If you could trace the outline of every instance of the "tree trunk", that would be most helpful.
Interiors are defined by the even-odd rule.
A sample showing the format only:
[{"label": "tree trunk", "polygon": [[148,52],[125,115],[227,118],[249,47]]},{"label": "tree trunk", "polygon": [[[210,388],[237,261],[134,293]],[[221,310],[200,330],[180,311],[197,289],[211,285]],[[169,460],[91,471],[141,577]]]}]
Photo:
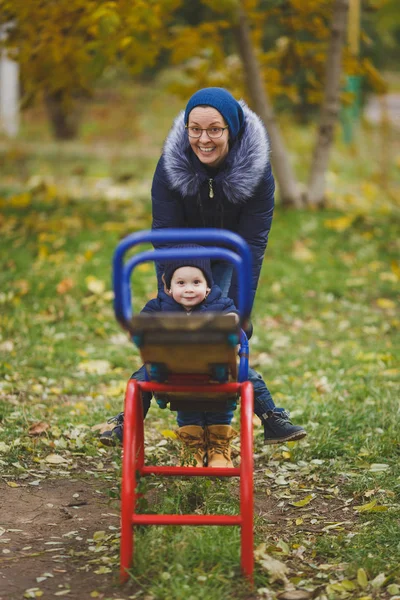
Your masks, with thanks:
[{"label": "tree trunk", "polygon": [[45,94],[45,104],[55,138],[59,140],[69,140],[77,137],[80,122],[82,114],[80,103],[78,100],[67,108],[66,104],[64,100],[62,91]]},{"label": "tree trunk", "polygon": [[19,129],[19,66],[17,62],[9,59],[5,50],[0,50],[0,130],[4,130],[9,137],[13,138],[17,136]]},{"label": "tree trunk", "polygon": [[303,205],[299,186],[291,166],[285,146],[277,124],[272,104],[264,87],[260,68],[250,36],[250,30],[246,14],[240,3],[238,13],[238,20],[233,30],[240,57],[242,62],[247,87],[252,107],[262,120],[267,128],[271,144],[271,162],[279,187],[281,201],[284,206],[293,205],[299,208]]},{"label": "tree trunk", "polygon": [[340,84],[342,65],[342,51],[345,40],[348,8],[349,0],[334,0],[331,34],[327,54],[324,96],[320,115],[320,119],[310,172],[307,196],[307,202],[312,205],[318,205],[324,203],[325,189],[325,176],[328,165],[330,152],[334,136],[334,128],[338,118],[340,106]]}]

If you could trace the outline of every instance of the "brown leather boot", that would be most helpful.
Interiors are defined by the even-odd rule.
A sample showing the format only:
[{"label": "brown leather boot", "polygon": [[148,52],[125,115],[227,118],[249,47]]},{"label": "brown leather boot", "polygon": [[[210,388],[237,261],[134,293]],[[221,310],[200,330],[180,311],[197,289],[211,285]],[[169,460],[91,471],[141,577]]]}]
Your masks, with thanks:
[{"label": "brown leather boot", "polygon": [[178,439],[182,442],[181,459],[181,464],[185,466],[190,466],[203,467],[206,454],[205,431],[201,426],[191,425],[179,428],[176,432]]},{"label": "brown leather boot", "polygon": [[211,425],[206,427],[207,435],[207,445],[208,467],[232,467],[234,466],[231,460],[231,451],[230,444],[231,440],[237,436],[238,432],[228,425]]}]

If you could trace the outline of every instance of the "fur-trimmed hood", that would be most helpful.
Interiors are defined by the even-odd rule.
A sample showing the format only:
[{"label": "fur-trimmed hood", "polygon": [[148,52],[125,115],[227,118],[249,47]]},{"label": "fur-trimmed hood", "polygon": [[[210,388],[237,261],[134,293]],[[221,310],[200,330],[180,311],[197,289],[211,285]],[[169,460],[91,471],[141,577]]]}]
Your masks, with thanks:
[{"label": "fur-trimmed hood", "polygon": [[[270,147],[267,133],[260,118],[241,99],[240,103],[243,109],[245,117],[245,122],[243,131],[231,148],[221,168],[213,179],[221,188],[228,201],[237,204],[246,202],[253,194],[261,180],[269,162]],[[163,150],[164,166],[168,181],[172,189],[176,190],[184,197],[198,195],[201,182],[208,178],[205,169],[197,167],[184,126],[184,111],[180,112],[174,123],[167,137]]]}]

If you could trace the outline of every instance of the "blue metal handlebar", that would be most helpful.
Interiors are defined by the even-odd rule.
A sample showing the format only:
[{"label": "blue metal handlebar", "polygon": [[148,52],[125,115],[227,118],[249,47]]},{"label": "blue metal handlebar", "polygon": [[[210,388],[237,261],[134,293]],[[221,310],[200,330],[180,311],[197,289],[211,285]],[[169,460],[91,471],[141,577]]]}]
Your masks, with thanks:
[{"label": "blue metal handlebar", "polygon": [[124,262],[124,255],[131,248],[142,243],[163,244],[202,243],[228,246],[235,251],[220,247],[190,248],[185,249],[185,258],[191,259],[200,258],[207,258],[227,261],[232,263],[237,272],[239,292],[238,307],[241,323],[249,318],[251,309],[251,286],[252,282],[251,255],[247,243],[237,234],[223,229],[169,229],[152,231],[148,230],[132,234],[123,239],[118,245],[114,254],[113,265],[114,308],[117,319],[125,329],[132,316],[132,305],[130,280],[133,269],[139,264],[149,261],[157,261],[176,260],[182,258],[182,249],[166,248],[144,251]]}]

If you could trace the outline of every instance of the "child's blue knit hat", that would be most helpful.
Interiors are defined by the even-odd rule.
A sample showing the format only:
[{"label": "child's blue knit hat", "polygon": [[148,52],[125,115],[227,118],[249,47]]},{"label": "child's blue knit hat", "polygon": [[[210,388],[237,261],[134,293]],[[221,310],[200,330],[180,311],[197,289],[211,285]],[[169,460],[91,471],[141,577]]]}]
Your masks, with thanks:
[{"label": "child's blue knit hat", "polygon": [[195,244],[188,244],[184,245],[178,245],[174,248],[179,248],[181,252],[182,258],[169,261],[165,263],[164,278],[167,289],[170,289],[173,275],[176,270],[182,267],[191,266],[200,269],[203,273],[209,287],[212,287],[213,283],[211,267],[211,263],[209,258],[197,258],[189,259],[185,258],[185,249],[203,249],[203,247]]},{"label": "child's blue knit hat", "polygon": [[217,87],[202,88],[194,94],[190,99],[186,107],[184,117],[185,125],[187,125],[191,110],[197,106],[204,105],[210,106],[219,111],[224,118],[229,128],[230,139],[232,140],[236,138],[241,130],[244,122],[244,115],[242,107],[236,99],[226,89]]}]

